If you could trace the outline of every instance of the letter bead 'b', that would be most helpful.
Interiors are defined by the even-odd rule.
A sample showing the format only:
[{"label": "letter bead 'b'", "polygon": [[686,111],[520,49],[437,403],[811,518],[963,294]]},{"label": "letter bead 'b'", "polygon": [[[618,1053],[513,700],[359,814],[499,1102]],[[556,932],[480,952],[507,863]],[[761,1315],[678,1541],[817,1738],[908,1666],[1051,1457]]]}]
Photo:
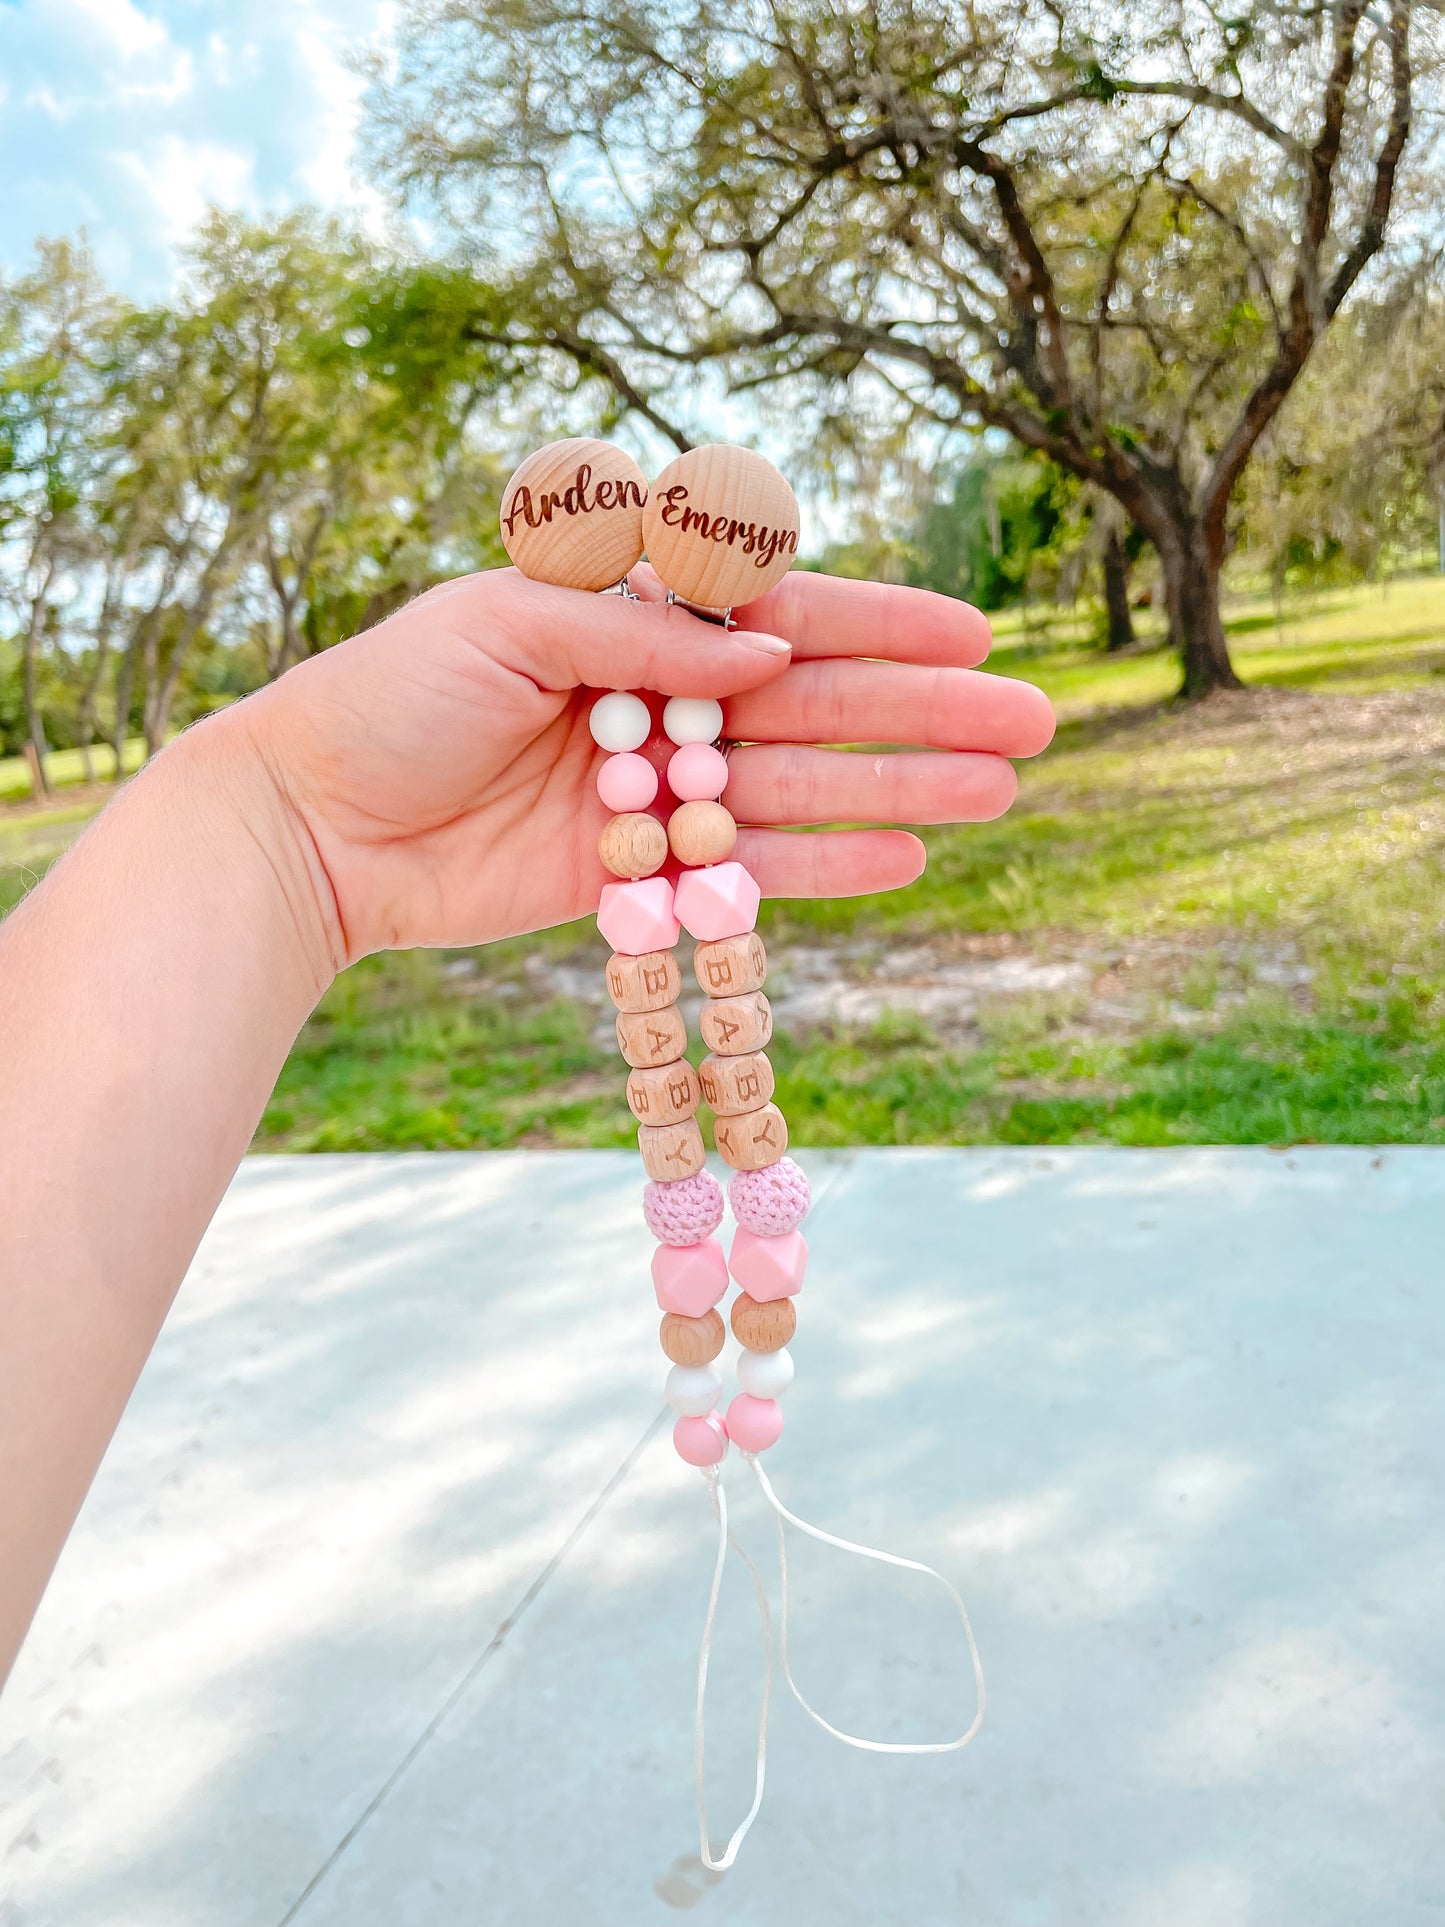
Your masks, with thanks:
[{"label": "letter bead 'b'", "polygon": [[675,957],[668,951],[657,951],[635,957],[617,953],[610,958],[606,968],[606,985],[609,996],[618,1010],[629,1013],[656,1011],[676,1002],[681,990],[681,974]]},{"label": "letter bead 'b'", "polygon": [[639,1122],[652,1126],[677,1123],[692,1117],[697,1109],[701,1095],[699,1075],[685,1058],[661,1065],[632,1068],[627,1081],[626,1098],[630,1109]]},{"label": "letter bead 'b'", "polygon": [[694,970],[699,987],[711,998],[741,996],[761,988],[766,979],[767,961],[763,940],[755,931],[745,934],[697,944],[694,953]]},{"label": "letter bead 'b'", "polygon": [[736,1115],[756,1110],[768,1103],[774,1094],[775,1080],[770,1060],[762,1051],[735,1056],[708,1055],[698,1068],[698,1078],[702,1096],[713,1111],[721,1115]]}]

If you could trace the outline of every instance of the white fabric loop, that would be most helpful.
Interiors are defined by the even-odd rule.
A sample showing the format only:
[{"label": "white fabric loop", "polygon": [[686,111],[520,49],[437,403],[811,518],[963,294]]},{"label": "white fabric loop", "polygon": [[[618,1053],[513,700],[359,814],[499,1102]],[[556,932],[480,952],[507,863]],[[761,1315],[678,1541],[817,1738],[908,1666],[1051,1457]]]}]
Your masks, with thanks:
[{"label": "white fabric loop", "polygon": [[[718,1548],[699,1653],[695,1723],[694,1770],[702,1865],[713,1872],[729,1870],[761,1807],[765,1788],[767,1732],[774,1670],[771,1618],[765,1589],[759,1569],[728,1528],[726,1493],[716,1468],[702,1468],[719,1526]],[[751,1572],[759,1607],[765,1658],[764,1680],[759,1722],[754,1796],[749,1810],[731,1836],[721,1858],[713,1858],[707,1818],[705,1783],[705,1704],[711,1643],[729,1544]]]},{"label": "white fabric loop", "polygon": [[[785,1681],[799,1706],[822,1730],[846,1745],[869,1752],[893,1755],[944,1754],[967,1747],[982,1725],[985,1709],[985,1688],[983,1668],[969,1617],[960,1594],[941,1573],[924,1563],[846,1540],[803,1520],[788,1509],[778,1497],[756,1455],[744,1452],[742,1456],[756,1475],[761,1490],[776,1514],[780,1571],[780,1658]],[[807,1700],[792,1675],[789,1658],[789,1590],[785,1521],[819,1542],[838,1550],[904,1570],[916,1572],[939,1583],[958,1612],[965,1634],[976,1686],[977,1706],[973,1720],[959,1738],[937,1742],[886,1742],[850,1734],[832,1725]],[[714,1599],[721,1572],[721,1557],[714,1583]]]}]

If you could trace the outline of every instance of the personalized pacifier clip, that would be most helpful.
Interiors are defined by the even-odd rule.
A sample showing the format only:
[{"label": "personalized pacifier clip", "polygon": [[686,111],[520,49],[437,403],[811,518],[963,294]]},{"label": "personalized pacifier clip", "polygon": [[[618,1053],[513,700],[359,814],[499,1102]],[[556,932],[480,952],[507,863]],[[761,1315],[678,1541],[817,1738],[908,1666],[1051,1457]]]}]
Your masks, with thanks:
[{"label": "personalized pacifier clip", "polygon": [[[779,1658],[793,1697],[824,1730],[848,1744],[881,1752],[943,1752],[966,1746],[983,1720],[983,1674],[962,1599],[933,1568],[837,1538],[798,1518],[781,1502],[759,1460],[784,1431],[780,1399],[792,1383],[796,1304],[809,1259],[801,1227],[811,1203],[805,1172],[787,1155],[788,1126],[774,1099],[766,950],[755,928],[761,890],[734,852],[738,826],[722,800],[729,777],[719,702],[673,696],[662,709],[660,742],[649,702],[636,692],[615,689],[593,702],[588,725],[600,752],[596,789],[610,816],[600,829],[597,853],[613,881],[602,885],[596,923],[613,951],[605,970],[644,1168],[643,1216],[657,1243],[651,1264],[678,1456],[704,1474],[718,1524],[718,1547],[698,1668],[696,1769],[702,1862],[715,1870],[730,1865],[762,1802],[772,1650],[770,1617],[761,1575],[730,1533],[721,1465],[735,1444],[776,1516],[780,1566]],[[511,476],[501,502],[502,539],[517,569],[533,579],[592,592],[622,587],[644,551],[670,599],[723,624],[785,576],[798,550],[799,506],[785,478],[761,455],[729,444],[695,448],[675,458],[650,486],[626,452],[594,438],[571,438],[536,451]],[[932,1577],[949,1593],[963,1623],[977,1688],[977,1711],[961,1736],[944,1742],[894,1743],[862,1739],[834,1728],[805,1700],[790,1671],[786,1523],[834,1548]],[[764,1631],[766,1663],[753,1804],[720,1856],[711,1851],[703,1792],[703,1717],[712,1626],[730,1543],[753,1570]],[[682,929],[694,940],[693,971],[705,998],[699,1024],[708,1052],[696,1070],[688,1063],[676,947]],[[714,1146],[732,1172],[727,1191],[736,1227],[727,1253],[716,1234],[724,1216],[723,1190],[708,1170],[697,1111],[704,1101],[713,1114]],[[739,1288],[728,1319],[739,1345],[737,1395],[722,1409],[723,1301],[731,1279]]]}]

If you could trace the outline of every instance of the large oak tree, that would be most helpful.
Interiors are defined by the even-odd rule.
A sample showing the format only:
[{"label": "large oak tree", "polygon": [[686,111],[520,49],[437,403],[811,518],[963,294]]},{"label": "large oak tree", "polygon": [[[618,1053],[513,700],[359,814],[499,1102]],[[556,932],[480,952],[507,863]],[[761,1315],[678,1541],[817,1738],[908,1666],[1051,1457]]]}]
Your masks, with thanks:
[{"label": "large oak tree", "polygon": [[1158,550],[1187,693],[1234,683],[1220,615],[1220,582],[1235,486],[1325,330],[1382,249],[1398,202],[1420,73],[1435,56],[1439,14],[1405,0],[1239,0],[1227,9],[1191,0],[870,1],[840,8],[819,0],[593,6],[590,0],[409,0],[372,91],[383,163],[512,280],[514,345],[563,353],[679,440],[686,386],[714,363],[738,386],[782,382],[827,420],[888,400],[896,422],[999,427],[1111,496]]}]

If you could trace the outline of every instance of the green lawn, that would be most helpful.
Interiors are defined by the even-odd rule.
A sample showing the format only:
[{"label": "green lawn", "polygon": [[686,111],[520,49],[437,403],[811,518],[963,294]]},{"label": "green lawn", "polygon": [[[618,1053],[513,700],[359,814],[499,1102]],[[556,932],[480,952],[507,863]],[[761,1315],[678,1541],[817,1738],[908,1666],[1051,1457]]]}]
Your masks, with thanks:
[{"label": "green lawn", "polygon": [[[88,780],[84,755],[79,749],[50,751],[45,760],[46,777],[53,791],[58,791],[84,784]],[[0,758],[0,803],[32,798],[33,785],[28,763],[22,755]],[[115,769],[115,755],[109,745],[99,744],[91,752],[96,781],[111,782]],[[127,739],[124,748],[124,768],[128,774],[139,768],[145,757],[144,738]]]},{"label": "green lawn", "polygon": [[[1156,646],[1107,659],[1073,625],[1001,620],[994,667],[1045,686],[1066,718],[1053,749],[1024,770],[1019,806],[1000,824],[927,833],[930,868],[917,886],[890,898],[769,906],[763,928],[786,984],[790,959],[825,957],[847,980],[866,986],[916,954],[940,983],[954,970],[1068,960],[1074,978],[1066,991],[982,996],[967,1022],[937,1027],[905,1009],[854,1029],[782,1028],[773,1049],[783,1107],[798,1143],[1445,1141],[1445,584],[1433,579],[1289,602],[1280,623],[1270,602],[1239,600],[1228,611],[1237,664],[1254,689],[1189,711],[1167,705],[1178,671]],[[593,981],[603,953],[592,930],[582,926],[480,952],[393,956],[358,965],[331,992],[290,1058],[257,1139],[261,1149],[341,1149],[631,1141],[618,1058],[598,1029],[605,1012],[574,994]],[[0,818],[13,895],[16,835],[64,837],[67,824]]]}]

